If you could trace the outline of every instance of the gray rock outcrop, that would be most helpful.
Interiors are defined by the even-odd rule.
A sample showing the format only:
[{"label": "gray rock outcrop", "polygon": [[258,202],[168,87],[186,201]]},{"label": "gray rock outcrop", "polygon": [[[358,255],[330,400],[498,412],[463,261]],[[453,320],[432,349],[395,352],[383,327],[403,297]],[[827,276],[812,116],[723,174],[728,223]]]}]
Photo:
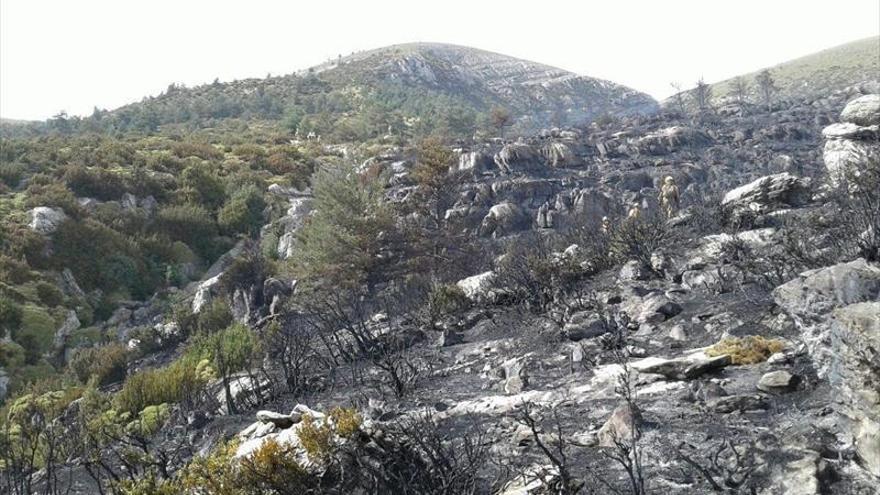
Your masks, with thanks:
[{"label": "gray rock outcrop", "polygon": [[489,212],[484,218],[480,227],[480,235],[487,237],[501,237],[514,232],[526,229],[529,227],[531,220],[523,211],[520,207],[513,203],[505,202],[492,207]]},{"label": "gray rock outcrop", "polygon": [[28,212],[30,220],[29,225],[30,229],[40,234],[47,235],[54,233],[57,229],[68,217],[62,209],[49,207],[35,207]]},{"label": "gray rock outcrop", "polygon": [[751,211],[760,214],[768,213],[776,209],[802,206],[810,201],[810,180],[806,178],[799,178],[784,171],[783,173],[766,176],[732,190],[725,195],[722,201],[723,206],[736,212]]},{"label": "gray rock outcrop", "polygon": [[528,144],[518,143],[506,144],[495,156],[494,161],[497,167],[504,173],[509,173],[522,172],[539,169],[544,167],[544,159],[537,151]]},{"label": "gray rock outcrop", "polygon": [[838,124],[833,124],[823,129],[823,135],[826,140],[823,153],[823,158],[832,184],[838,184],[850,174],[857,174],[860,166],[868,159],[880,159],[880,104],[880,95],[873,94],[863,96],[849,102],[840,115],[842,123]]},{"label": "gray rock outcrop", "polygon": [[818,374],[829,381],[835,392],[835,410],[850,420],[850,431],[862,464],[873,475],[880,476],[880,380],[880,282],[880,268],[859,260],[805,272],[795,279],[777,288],[773,293],[777,304],[787,311],[798,326]]}]

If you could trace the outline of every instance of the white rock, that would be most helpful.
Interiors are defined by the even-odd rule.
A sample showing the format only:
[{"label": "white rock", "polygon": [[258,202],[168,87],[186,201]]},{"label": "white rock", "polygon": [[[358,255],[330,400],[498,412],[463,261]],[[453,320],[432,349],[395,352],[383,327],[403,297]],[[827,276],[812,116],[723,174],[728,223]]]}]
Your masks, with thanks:
[{"label": "white rock", "polygon": [[463,279],[457,282],[456,285],[461,288],[469,299],[476,301],[486,297],[491,287],[494,276],[494,271],[488,271],[483,273]]},{"label": "white rock", "polygon": [[862,126],[867,126],[880,124],[880,95],[874,94],[870,94],[862,96],[851,101],[845,107],[840,116],[840,121],[851,123]]},{"label": "white rock", "polygon": [[58,208],[42,207],[35,207],[28,212],[30,219],[29,227],[34,231],[41,234],[46,235],[54,233],[60,225],[68,218],[62,209]]}]

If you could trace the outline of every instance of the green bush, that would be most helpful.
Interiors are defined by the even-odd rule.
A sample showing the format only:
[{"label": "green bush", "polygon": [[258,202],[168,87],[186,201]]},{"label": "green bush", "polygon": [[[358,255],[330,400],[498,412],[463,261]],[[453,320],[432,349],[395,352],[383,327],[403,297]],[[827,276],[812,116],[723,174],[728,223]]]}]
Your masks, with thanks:
[{"label": "green bush", "polygon": [[8,163],[0,162],[0,182],[12,188],[16,187],[24,175],[26,168],[24,165],[17,163]]},{"label": "green bush", "polygon": [[113,403],[116,410],[120,412],[135,415],[149,406],[167,403],[174,403],[193,398],[202,390],[205,384],[203,379],[197,372],[197,362],[193,356],[186,355],[167,366],[162,368],[141,371],[129,376],[124,383],[122,388],[114,397]]},{"label": "green bush", "polygon": [[150,271],[133,240],[106,226],[90,219],[81,222],[67,221],[62,223],[54,234],[55,262],[59,268],[65,267],[70,269],[83,289],[88,290],[99,288],[106,292],[123,289],[138,298],[148,297],[161,280],[158,274]]},{"label": "green bush", "polygon": [[205,143],[189,142],[184,142],[174,143],[171,148],[172,152],[179,158],[184,158],[192,156],[200,158],[204,160],[213,160],[222,159],[224,155],[222,151],[209,144]]},{"label": "green bush", "polygon": [[233,316],[228,304],[220,298],[215,299],[196,316],[196,323],[198,331],[205,334],[209,334],[217,332],[229,326],[233,321]]},{"label": "green bush", "polygon": [[79,165],[66,167],[63,177],[68,186],[77,196],[90,197],[105,201],[118,200],[127,190],[124,178],[120,174],[99,168],[90,168]]},{"label": "green bush", "polygon": [[59,306],[63,303],[64,297],[63,292],[53,284],[43,281],[37,283],[35,288],[37,295],[41,302],[45,305],[51,307]]},{"label": "green bush", "polygon": [[267,267],[264,259],[259,253],[250,253],[235,259],[223,274],[220,281],[220,287],[225,294],[232,295],[235,289],[239,287],[261,286],[267,276]]},{"label": "green bush", "polygon": [[[17,260],[24,259],[30,267],[38,269],[47,268],[49,264],[46,254],[47,239],[23,225],[0,224],[0,247],[8,257]],[[29,274],[25,275],[23,270],[18,273],[23,277],[32,278]],[[11,269],[17,270],[22,269],[20,265]]]},{"label": "green bush", "polygon": [[224,184],[220,178],[210,169],[205,165],[200,164],[188,166],[180,175],[181,189],[184,198],[191,203],[202,205],[210,211],[214,211],[221,206],[226,196]]},{"label": "green bush", "polygon": [[251,186],[237,191],[224,205],[218,213],[218,223],[223,232],[230,235],[239,234],[254,236],[258,234],[263,223],[263,211],[266,207],[266,203],[261,192]]},{"label": "green bush", "polygon": [[122,381],[126,377],[128,352],[124,344],[117,343],[102,346],[78,349],[73,356],[69,364],[69,368],[81,383],[86,384],[90,379],[94,378],[99,386],[103,386]]},{"label": "green bush", "polygon": [[8,298],[0,295],[0,333],[2,333],[1,337],[18,329],[21,325],[23,313],[20,306]]},{"label": "green bush", "polygon": [[4,368],[7,370],[16,370],[25,365],[26,353],[23,347],[16,343],[11,341],[6,342],[0,342],[0,367]]},{"label": "green bush", "polygon": [[166,206],[158,211],[155,220],[155,227],[158,232],[166,235],[173,240],[183,242],[196,250],[204,257],[211,258],[210,254],[215,251],[212,244],[217,234],[217,226],[207,210],[200,205],[187,204]]},{"label": "green bush", "polygon": [[248,163],[255,168],[262,168],[266,157],[266,150],[261,146],[254,144],[243,144],[235,146],[232,150],[232,153]]},{"label": "green bush", "polygon": [[62,208],[69,215],[75,217],[81,216],[82,210],[74,194],[61,183],[53,182],[45,185],[33,183],[27,188],[26,195],[25,206],[31,208],[41,206]]},{"label": "green bush", "polygon": [[466,309],[470,306],[470,302],[463,290],[458,286],[454,284],[439,284],[434,286],[429,295],[428,302],[428,309],[432,320],[456,313]]},{"label": "green bush", "polygon": [[25,348],[28,364],[34,364],[45,353],[52,349],[55,333],[57,326],[55,319],[43,308],[31,305],[26,305],[21,308],[21,326],[17,329],[13,328],[12,336],[14,340]]},{"label": "green bush", "polygon": [[9,283],[19,285],[24,284],[33,279],[33,273],[29,265],[24,261],[19,260],[6,256],[0,255],[0,280]]}]

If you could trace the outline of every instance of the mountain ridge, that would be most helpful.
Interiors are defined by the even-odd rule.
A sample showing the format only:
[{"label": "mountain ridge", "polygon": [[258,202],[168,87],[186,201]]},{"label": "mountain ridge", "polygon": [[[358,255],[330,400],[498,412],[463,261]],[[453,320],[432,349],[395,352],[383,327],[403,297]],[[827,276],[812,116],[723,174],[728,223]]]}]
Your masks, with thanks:
[{"label": "mountain ridge", "polygon": [[358,53],[283,76],[210,83],[192,87],[170,85],[163,93],[108,111],[99,110],[85,119],[70,119],[90,131],[135,131],[155,132],[159,126],[170,124],[209,127],[226,118],[275,122],[302,135],[314,133],[340,142],[376,138],[387,134],[471,136],[475,130],[492,128],[488,115],[495,106],[506,109],[520,134],[551,126],[585,124],[605,114],[616,116],[653,113],[660,107],[652,97],[628,87],[542,64],[469,47],[436,43],[411,43],[378,48]]}]

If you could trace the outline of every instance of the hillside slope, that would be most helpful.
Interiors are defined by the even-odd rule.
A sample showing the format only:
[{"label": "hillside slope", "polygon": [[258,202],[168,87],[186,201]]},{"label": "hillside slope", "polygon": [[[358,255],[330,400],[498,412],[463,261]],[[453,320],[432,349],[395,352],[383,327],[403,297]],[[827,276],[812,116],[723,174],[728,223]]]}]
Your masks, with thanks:
[{"label": "hillside slope", "polygon": [[[824,95],[849,86],[867,81],[876,81],[880,76],[880,36],[855,41],[827,49],[773,66],[768,68],[779,91],[778,97],[787,98],[814,97],[818,95]],[[713,99],[718,100],[731,95],[733,78],[711,84]],[[761,71],[741,75],[750,86],[750,93],[756,94],[755,78]],[[664,101],[664,104],[674,100],[674,96]]]},{"label": "hillside slope", "polygon": [[289,75],[202,85],[191,88],[171,85],[162,94],[109,111],[97,111],[91,117],[75,122],[76,128],[91,131],[137,131],[154,132],[160,125],[179,124],[205,128],[224,120],[268,121],[305,136],[312,132],[335,141],[363,140],[391,134],[399,136],[422,136],[430,134],[469,136],[477,129],[491,128],[487,113],[496,106],[508,109],[518,132],[526,132],[550,125],[571,125],[585,123],[602,114],[623,115],[654,112],[658,104],[649,96],[610,82],[578,75],[564,70],[472,48],[451,45],[418,43],[392,46],[360,53]]}]

